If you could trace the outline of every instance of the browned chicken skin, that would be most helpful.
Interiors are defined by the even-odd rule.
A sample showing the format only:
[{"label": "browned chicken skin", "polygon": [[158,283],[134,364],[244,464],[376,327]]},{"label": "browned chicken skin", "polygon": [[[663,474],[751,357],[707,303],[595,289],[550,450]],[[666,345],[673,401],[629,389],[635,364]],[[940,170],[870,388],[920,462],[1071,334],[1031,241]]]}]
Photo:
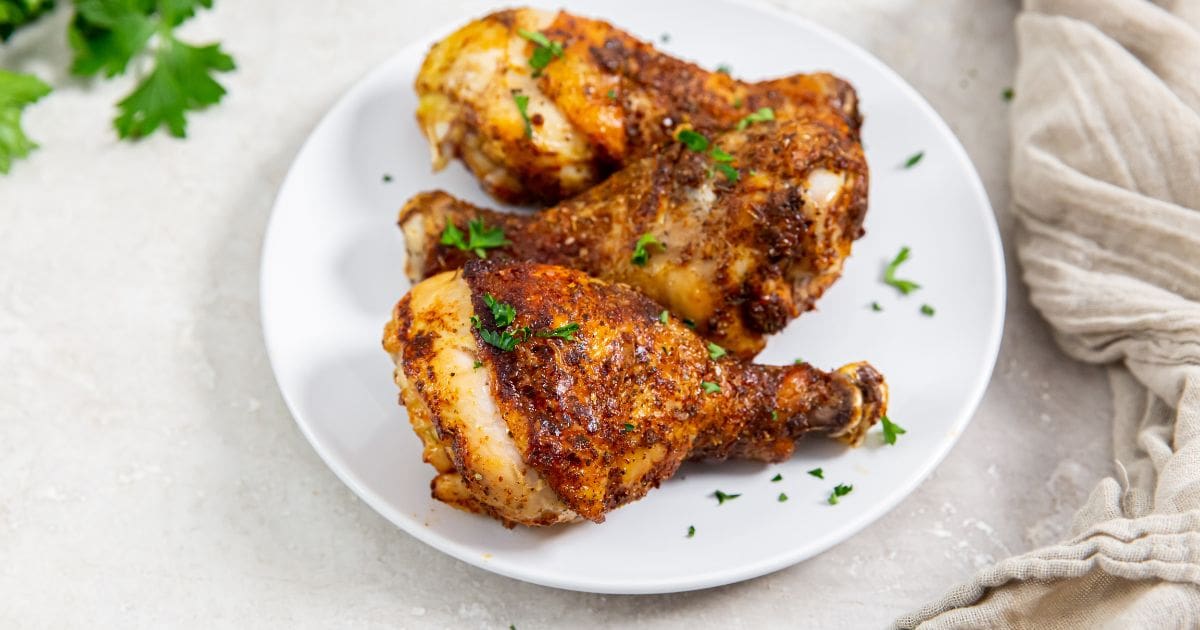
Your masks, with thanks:
[{"label": "browned chicken skin", "polygon": [[[578,271],[546,264],[469,262],[463,270],[443,273],[418,284],[397,304],[382,343],[396,363],[395,377],[415,431],[425,444],[425,459],[439,471],[432,485],[434,497],[465,510],[488,514],[511,524],[544,525],[583,519],[601,522],[608,511],[640,498],[672,475],[686,458],[746,458],[774,462],[790,457],[796,440],[809,433],[829,435],[854,446],[886,410],[887,389],[882,377],[867,363],[850,364],[830,374],[806,365],[775,367],[749,364],[729,357],[711,358],[704,341],[676,319],[660,320],[660,306],[628,287],[593,279]],[[504,343],[503,334],[515,337],[507,350],[500,347]]]},{"label": "browned chicken skin", "polygon": [[[650,149],[669,141],[682,124],[710,136],[731,128],[750,113],[769,107],[779,120],[805,119],[822,122],[857,144],[860,119],[856,94],[847,82],[828,74],[797,75],[758,83],[741,82],[724,73],[708,71],[665,54],[603,21],[528,8],[497,12],[466,25],[432,47],[417,77],[416,88],[419,98],[417,118],[430,143],[435,168],[441,168],[453,157],[461,158],[492,196],[511,203],[553,203],[585,190]],[[538,32],[562,50],[538,71],[529,61],[541,45],[527,37]],[[529,98],[523,117],[513,95]]]},{"label": "browned chicken skin", "polygon": [[[694,151],[674,141],[655,154],[634,161],[602,183],[572,199],[532,216],[487,211],[440,192],[418,194],[400,211],[399,222],[406,238],[409,277],[415,281],[459,266],[478,255],[441,242],[449,223],[465,234],[472,219],[482,219],[488,228],[502,227],[509,245],[480,252],[488,257],[537,261],[577,268],[597,278],[631,284],[681,318],[695,322],[696,331],[744,359],[754,356],[765,344],[764,335],[780,331],[791,319],[806,311],[839,276],[853,241],[862,235],[867,202],[867,168],[858,143],[820,121],[765,121],[711,138],[713,144],[729,154],[729,162],[716,162],[712,150]],[[642,235],[652,235],[663,246],[647,245],[644,264],[638,265],[632,256]],[[716,169],[726,163],[737,169],[736,181]]]}]

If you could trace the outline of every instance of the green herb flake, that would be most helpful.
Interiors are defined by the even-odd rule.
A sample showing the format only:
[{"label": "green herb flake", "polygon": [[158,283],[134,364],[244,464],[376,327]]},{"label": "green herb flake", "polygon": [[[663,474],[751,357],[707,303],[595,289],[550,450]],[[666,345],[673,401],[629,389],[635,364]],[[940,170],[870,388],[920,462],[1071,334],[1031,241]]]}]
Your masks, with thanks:
[{"label": "green herb flake", "polygon": [[772,420],[778,420],[779,416],[777,410],[772,410],[771,412],[771,416]]},{"label": "green herb flake", "polygon": [[509,304],[496,300],[490,293],[484,295],[483,299],[485,304],[490,310],[493,316],[495,327],[500,328],[505,328],[514,321],[516,313],[515,308]]},{"label": "green herb flake", "polygon": [[618,96],[616,90],[614,89],[610,89],[607,93],[607,97],[611,100],[616,100]]},{"label": "green herb flake", "polygon": [[776,474],[771,480],[771,482],[777,482],[782,481],[783,478],[781,474]]},{"label": "green herb flake", "polygon": [[535,44],[535,49],[529,59],[529,64],[533,71],[530,75],[535,78],[540,77],[544,69],[553,59],[561,57],[564,53],[562,43],[553,41],[540,32],[533,32],[518,28],[517,34]]},{"label": "green herb flake", "polygon": [[443,245],[452,246],[464,251],[474,252],[479,258],[483,259],[487,258],[486,249],[496,248],[511,244],[505,237],[503,229],[499,227],[489,228],[481,217],[480,219],[473,219],[468,222],[468,233],[465,237],[462,231],[449,221],[442,232],[440,243]]},{"label": "green herb flake", "polygon": [[697,326],[693,320],[687,318],[683,318],[682,323],[687,327],[694,330]]},{"label": "green herb flake", "polygon": [[716,145],[713,145],[710,154],[715,161],[725,163],[733,162],[733,156]]},{"label": "green herb flake", "polygon": [[[24,108],[32,104],[51,92],[51,87],[32,74],[21,74],[8,71],[0,68],[0,174],[9,172],[13,160],[25,157],[39,145],[26,135],[21,125],[21,118]],[[4,13],[4,5],[0,2],[0,18]]]},{"label": "green herb flake", "polygon": [[1011,87],[1006,87],[1002,92],[1002,99],[1006,102],[1011,102],[1015,95],[1014,89]]},{"label": "green herb flake", "polygon": [[635,429],[635,425],[631,423],[624,423],[621,430],[621,433],[627,433],[631,432]]},{"label": "green herb flake", "polygon": [[802,358],[798,358],[794,360],[794,365],[802,365],[808,363],[807,361]]},{"label": "green herb flake", "polygon": [[908,158],[905,162],[902,168],[908,169],[913,167],[921,161],[924,155],[924,151],[919,151]]},{"label": "green herb flake", "polygon": [[647,247],[651,246],[655,246],[664,251],[666,250],[666,245],[657,239],[653,234],[645,233],[638,238],[630,261],[635,265],[640,266],[645,266],[648,261],[649,253]]},{"label": "green herb flake", "polygon": [[920,308],[920,312],[924,315],[931,317],[935,314],[935,309],[931,306],[927,304],[923,304]]},{"label": "green herb flake", "polygon": [[711,394],[716,393],[721,391],[721,386],[714,382],[702,381],[701,385],[705,393]]},{"label": "green herb flake", "polygon": [[702,152],[707,150],[709,146],[709,141],[705,136],[691,129],[683,129],[676,135],[676,139],[683,144],[690,150],[697,152]]},{"label": "green herb flake", "polygon": [[895,258],[885,267],[884,282],[900,291],[903,295],[907,295],[913,291],[920,288],[920,285],[912,281],[895,278],[895,274],[900,265],[908,259],[910,252],[909,247],[903,246]]},{"label": "green herb flake", "polygon": [[664,309],[659,315],[658,319],[662,324],[667,324],[669,320],[669,311]]},{"label": "green herb flake", "polygon": [[709,341],[707,347],[710,359],[715,361],[727,355],[727,351],[722,347]]},{"label": "green herb flake", "polygon": [[808,474],[819,479],[824,479],[824,474],[822,468],[818,467],[813,469],[808,470],[807,473]]},{"label": "green herb flake", "polygon": [[382,181],[386,183],[389,183],[393,181],[393,177],[389,174],[384,173],[382,177]]},{"label": "green herb flake", "polygon": [[476,329],[482,328],[482,323],[479,317],[475,315],[471,315],[470,320],[471,326]]},{"label": "green herb flake", "polygon": [[736,129],[740,131],[746,129],[750,124],[758,122],[770,121],[775,120],[774,110],[769,107],[764,107],[743,117],[736,125]]},{"label": "green herb flake", "polygon": [[780,493],[778,496],[778,502],[785,502],[788,500],[788,496],[784,493]]},{"label": "green herb flake", "polygon": [[687,538],[692,538],[695,536],[696,528],[693,526],[689,526],[688,529],[687,534]]},{"label": "green herb flake", "polygon": [[550,330],[536,331],[535,336],[543,338],[556,338],[568,341],[574,341],[574,334],[579,330],[580,324],[572,322]]},{"label": "green herb flake", "polygon": [[853,485],[838,484],[831,493],[828,498],[828,503],[831,505],[836,505],[839,498],[849,494],[853,489]]},{"label": "green herb flake", "polygon": [[737,498],[741,496],[741,494],[728,494],[720,490],[716,490],[713,495],[718,501],[718,504],[721,505],[726,501],[730,501]]},{"label": "green herb flake", "polygon": [[737,169],[725,163],[717,163],[715,166],[716,170],[722,173],[729,182],[737,182],[739,178],[739,173]]},{"label": "green herb flake", "polygon": [[741,97],[736,97],[731,106],[739,110],[743,106],[744,102]]},{"label": "green herb flake", "polygon": [[732,73],[732,68],[727,64],[721,64],[716,68],[716,72],[719,73],[728,75]]},{"label": "green herb flake", "polygon": [[479,360],[475,360],[473,365],[473,369],[477,369],[483,366],[483,362]]},{"label": "green herb flake", "polygon": [[882,307],[877,301],[873,301],[870,306],[871,310],[877,312],[879,312],[884,311]]},{"label": "green herb flake", "polygon": [[527,111],[529,96],[515,92],[513,92],[513,98],[517,108],[524,122],[526,138],[532,138],[532,125],[529,117]]},{"label": "green herb flake", "polygon": [[881,417],[883,434],[885,443],[891,445],[896,444],[897,436],[907,433],[904,428],[890,420],[886,414]]}]

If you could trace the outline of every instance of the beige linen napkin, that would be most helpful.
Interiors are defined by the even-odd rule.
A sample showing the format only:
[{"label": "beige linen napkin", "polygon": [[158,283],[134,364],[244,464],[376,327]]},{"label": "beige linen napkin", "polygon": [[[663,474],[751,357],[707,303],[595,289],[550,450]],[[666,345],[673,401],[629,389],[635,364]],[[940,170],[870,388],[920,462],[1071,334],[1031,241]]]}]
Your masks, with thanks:
[{"label": "beige linen napkin", "polygon": [[[1078,360],[1108,365],[1113,398],[1114,477],[1102,480],[1075,516],[1070,540],[999,562],[896,624],[904,628],[1200,628],[1200,0],[1029,0],[1016,25],[1020,56],[1013,113],[1012,189],[1019,225],[1016,250],[1033,303],[1053,327],[1060,346]],[[1109,419],[1096,417],[1098,431]]]}]

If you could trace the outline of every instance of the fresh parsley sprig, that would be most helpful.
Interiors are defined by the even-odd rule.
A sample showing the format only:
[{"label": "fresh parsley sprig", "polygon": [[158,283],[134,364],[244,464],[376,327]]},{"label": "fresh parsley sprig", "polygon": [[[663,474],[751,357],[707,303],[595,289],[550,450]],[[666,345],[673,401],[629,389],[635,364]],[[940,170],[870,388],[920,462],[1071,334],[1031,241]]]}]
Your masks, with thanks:
[{"label": "fresh parsley sprig", "polygon": [[886,444],[895,445],[898,435],[902,435],[907,432],[904,428],[890,420],[887,415],[883,415],[881,418],[884,441]]},{"label": "fresh parsley sprig", "polygon": [[446,224],[440,239],[442,245],[452,246],[464,251],[474,252],[481,259],[487,259],[486,249],[498,248],[511,244],[509,240],[505,238],[504,229],[498,226],[489,228],[482,218],[468,220],[468,233],[464,236],[463,232],[451,221]]},{"label": "fresh parsley sprig", "polygon": [[25,108],[51,92],[51,88],[34,75],[28,74],[20,74],[0,69],[0,173],[8,173],[13,160],[25,157],[39,145],[25,134],[21,124],[22,113]]},{"label": "fresh parsley sprig", "polygon": [[579,324],[573,322],[553,329],[538,331],[534,333],[536,337],[547,338],[556,338],[568,341],[574,341],[574,335],[580,328]]},{"label": "fresh parsley sprig", "polygon": [[640,236],[635,245],[631,258],[632,265],[643,266],[647,264],[650,253],[647,248],[652,246],[657,247],[662,251],[666,251],[666,245],[657,239],[653,234],[645,233]]}]

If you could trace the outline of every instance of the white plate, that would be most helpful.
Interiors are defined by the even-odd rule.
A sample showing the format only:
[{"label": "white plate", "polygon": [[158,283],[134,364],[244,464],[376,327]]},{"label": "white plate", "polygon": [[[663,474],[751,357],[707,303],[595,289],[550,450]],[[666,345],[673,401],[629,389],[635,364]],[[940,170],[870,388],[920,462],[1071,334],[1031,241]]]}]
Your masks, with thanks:
[{"label": "white plate", "polygon": [[[1004,267],[1000,242],[988,200],[969,159],[945,123],[917,93],[875,58],[833,33],[789,15],[716,0],[649,3],[643,0],[592,0],[570,3],[570,11],[607,19],[641,37],[658,41],[662,32],[671,34],[663,49],[711,68],[728,62],[740,78],[755,79],[806,71],[831,70],[857,87],[866,121],[863,134],[872,171],[867,236],[857,242],[842,278],[819,303],[820,311],[805,315],[771,340],[759,362],[788,363],[799,356],[827,369],[858,359],[871,360],[891,381],[891,417],[909,430],[895,446],[883,446],[877,430],[865,447],[849,452],[823,440],[804,443],[786,464],[690,465],[641,501],[611,513],[605,524],[507,530],[491,519],[460,512],[431,500],[428,486],[434,470],[420,460],[420,447],[397,400],[390,361],[380,348],[381,327],[409,285],[403,275],[404,247],[394,222],[398,208],[412,193],[436,187],[493,207],[461,166],[431,175],[427,146],[415,123],[414,75],[430,44],[475,16],[466,15],[434,37],[409,45],[354,86],[323,119],[297,157],[276,201],[264,246],[261,285],[262,318],[268,351],[284,397],[303,433],[335,473],[373,508],[413,536],[468,563],[515,578],[562,588],[605,593],[658,593],[704,588],[751,578],[794,564],[841,542],[894,507],[938,464],[962,432],[986,388],[999,345],[1004,305]],[[904,244],[913,249],[901,276],[919,281],[923,289],[905,298],[880,281],[883,266]],[[832,507],[825,499],[837,483],[853,484],[854,492]],[[719,506],[711,495],[716,488],[742,497]],[[925,158],[912,169],[899,168],[908,156],[923,149]],[[818,465],[826,473],[823,481],[804,473]],[[924,302],[937,308],[932,318],[918,312]],[[872,300],[883,305],[883,313],[870,310]]]}]

